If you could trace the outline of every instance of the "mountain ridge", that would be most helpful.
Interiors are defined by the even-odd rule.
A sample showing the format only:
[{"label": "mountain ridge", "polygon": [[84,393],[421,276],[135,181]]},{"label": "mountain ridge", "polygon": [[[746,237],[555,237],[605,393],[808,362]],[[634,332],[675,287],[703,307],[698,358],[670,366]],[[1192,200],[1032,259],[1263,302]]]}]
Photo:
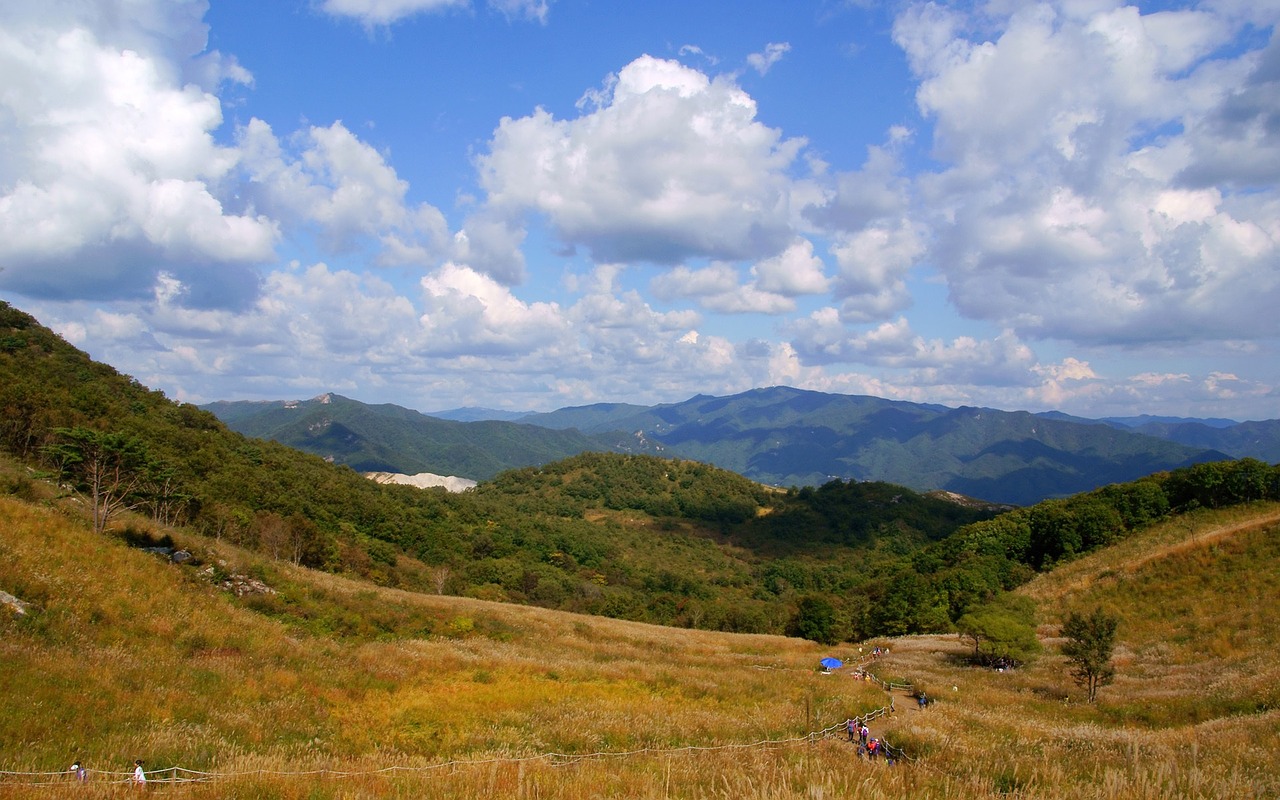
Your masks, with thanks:
[{"label": "mountain ridge", "polygon": [[[997,503],[1026,505],[1197,463],[1231,458],[1230,454],[1212,447],[1174,441],[1098,421],[1083,422],[1027,412],[962,406],[957,408],[859,395],[841,395],[775,385],[726,396],[697,395],[683,402],[646,406],[624,403],[600,403],[524,415],[517,424],[496,421],[460,423],[476,427],[448,429],[446,421],[418,424],[419,436],[451,436],[447,443],[457,446],[463,430],[476,437],[471,442],[494,458],[505,443],[502,425],[541,427],[560,435],[559,446],[587,451],[650,452],[699,460],[773,486],[817,486],[832,480],[885,481],[920,491],[949,491]],[[467,462],[460,451],[423,443],[417,452],[406,452],[411,433],[399,428],[393,437],[378,433],[376,426],[334,416],[334,408],[425,420],[432,418],[394,405],[366,406],[346,397],[329,404],[335,431],[310,430],[295,417],[285,419],[265,405],[204,405],[244,435],[271,438],[367,471],[432,472],[484,480],[494,468],[474,459]],[[508,467],[544,463],[516,447],[502,456]],[[430,448],[432,462],[421,454]]]},{"label": "mountain ridge", "polygon": [[331,392],[306,400],[258,401],[221,401],[200,406],[243,435],[276,441],[348,466],[360,472],[386,472],[412,475],[426,472],[484,481],[507,469],[534,465],[589,451],[644,452],[644,448],[618,436],[585,435],[575,430],[555,430],[525,423],[491,420],[469,422],[441,419],[391,403],[370,405]]}]

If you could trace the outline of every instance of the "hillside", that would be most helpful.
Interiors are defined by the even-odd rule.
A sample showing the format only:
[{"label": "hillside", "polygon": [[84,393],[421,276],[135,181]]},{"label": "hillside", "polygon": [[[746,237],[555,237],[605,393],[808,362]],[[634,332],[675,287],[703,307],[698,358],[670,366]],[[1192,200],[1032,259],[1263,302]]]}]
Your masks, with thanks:
[{"label": "hillside", "polygon": [[575,430],[553,430],[539,426],[492,420],[468,422],[439,419],[392,404],[368,405],[331,393],[303,401],[259,402],[219,402],[201,406],[244,436],[272,440],[362,472],[431,473],[487,481],[503,470],[542,464],[588,451],[644,452],[633,438],[616,435],[587,436]]},{"label": "hillside", "polygon": [[685,402],[642,409],[615,405],[589,406],[526,416],[523,421],[556,428],[574,427],[590,434],[612,430],[637,433],[673,454],[711,463],[769,485],[820,485],[832,479],[884,481],[922,491],[945,490],[998,503],[1029,505],[1047,498],[1068,496],[1112,483],[1130,481],[1150,473],[1228,457],[1211,449],[1185,445],[1107,426],[990,409],[957,408],[773,387],[726,397],[697,396]]},{"label": "hillside", "polygon": [[[170,400],[86,356],[18,310],[0,305],[0,446],[22,466],[11,486],[18,495],[51,478],[77,490],[101,530],[140,527],[120,514],[129,507],[153,524],[185,529],[291,562],[401,588],[516,602],[635,620],[741,632],[784,633],[808,590],[866,588],[865,565],[893,562],[919,543],[944,536],[959,525],[992,516],[992,509],[965,507],[898,488],[842,484],[801,493],[774,492],[733,473],[696,462],[596,452],[502,474],[471,492],[456,494],[377,484],[348,469],[268,440],[252,440],[229,430],[213,414]],[[831,637],[870,631],[871,619],[862,612],[842,615]],[[805,520],[782,533],[768,528],[774,519]]]},{"label": "hillside", "polygon": [[[400,592],[270,562],[211,539],[179,538],[205,564],[181,567],[110,537],[97,536],[53,510],[0,496],[0,588],[32,604],[22,617],[0,606],[0,679],[6,690],[0,709],[0,771],[49,772],[81,757],[100,787],[140,757],[153,769],[176,766],[221,776],[207,786],[188,785],[181,797],[263,796],[316,797],[409,793],[417,797],[518,796],[540,785],[557,794],[611,784],[620,797],[666,768],[678,784],[715,786],[718,775],[741,781],[741,750],[690,758],[679,753],[682,746],[779,741],[782,752],[755,746],[749,761],[780,773],[773,781],[786,783],[810,722],[832,723],[852,710],[877,708],[878,693],[859,684],[824,685],[811,669],[825,651],[804,640],[685,631],[481,601]],[[237,598],[203,577],[207,572],[251,572],[277,592]],[[574,762],[575,755],[654,748],[654,755],[634,757],[619,771],[613,761]],[[366,773],[317,783],[295,773],[313,768]],[[0,773],[0,797],[28,796],[10,775]],[[407,771],[378,775],[387,766]]]},{"label": "hillside", "polygon": [[[1028,667],[1007,672],[958,667],[968,647],[952,637],[915,637],[894,642],[891,657],[877,668],[891,675],[910,675],[938,700],[928,711],[898,716],[888,735],[930,750],[930,767],[944,774],[985,773],[994,789],[1035,797],[1274,797],[1280,790],[1280,669],[1274,657],[1280,640],[1280,505],[1272,503],[1197,513],[1154,527],[1127,540],[1044,573],[1018,591],[1039,605],[1046,654]],[[1096,707],[1081,702],[1082,690],[1070,680],[1059,647],[1058,629],[1068,610],[1088,611],[1098,605],[1119,618],[1116,682],[1102,689]]]},{"label": "hillside", "polygon": [[[845,671],[823,676],[812,667],[827,654],[857,663],[859,646],[821,648],[799,639],[682,630],[470,599],[407,593],[273,562],[210,538],[177,536],[198,561],[180,565],[87,530],[36,487],[29,500],[0,495],[0,588],[31,603],[25,616],[0,608],[0,680],[7,688],[0,715],[0,797],[23,797],[66,779],[57,773],[78,757],[92,770],[81,796],[115,796],[134,758],[143,758],[156,783],[176,776],[194,782],[163,787],[176,797],[604,797],[965,798],[1267,797],[1279,790],[1274,608],[1280,596],[1277,504],[1198,512],[1191,527],[1177,519],[1048,573],[1023,590],[1042,604],[1047,653],[1029,667],[1004,673],[964,666],[955,637],[910,637],[863,644],[889,644],[891,654],[869,665],[874,673],[927,688],[936,703],[920,712],[902,692],[893,697],[896,713],[873,721],[874,731],[907,753],[897,766],[859,760],[837,734],[845,718],[882,708],[891,696]],[[1060,609],[1102,603],[1123,618],[1117,683],[1105,689],[1096,708],[1081,703],[1053,648]],[[237,597],[216,585],[225,574],[252,574],[277,593]],[[1195,602],[1207,580],[1216,603]]]}]

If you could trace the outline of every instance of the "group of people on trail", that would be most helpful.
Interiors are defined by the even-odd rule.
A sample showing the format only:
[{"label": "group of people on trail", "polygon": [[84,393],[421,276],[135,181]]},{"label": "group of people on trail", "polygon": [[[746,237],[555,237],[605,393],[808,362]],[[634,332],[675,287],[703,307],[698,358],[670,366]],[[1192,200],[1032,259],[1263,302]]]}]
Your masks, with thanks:
[{"label": "group of people on trail", "polygon": [[[129,781],[138,788],[144,788],[147,782],[147,778],[146,773],[143,767],[143,761],[139,759],[134,761],[134,769]],[[88,771],[83,765],[81,761],[76,759],[68,770],[69,775],[77,782],[84,783],[88,781]]]},{"label": "group of people on trail", "polygon": [[892,766],[893,760],[892,753],[888,745],[881,740],[870,736],[870,731],[864,721],[859,718],[851,718],[846,721],[846,728],[849,742],[856,743],[857,756],[875,759],[883,754],[887,761]]}]

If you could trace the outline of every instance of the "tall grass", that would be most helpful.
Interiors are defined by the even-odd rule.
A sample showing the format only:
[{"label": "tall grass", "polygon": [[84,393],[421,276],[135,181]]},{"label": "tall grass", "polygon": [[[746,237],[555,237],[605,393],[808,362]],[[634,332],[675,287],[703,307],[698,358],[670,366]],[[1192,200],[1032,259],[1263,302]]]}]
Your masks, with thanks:
[{"label": "tall grass", "polygon": [[[843,671],[821,676],[813,669],[824,654],[856,661],[856,647],[821,648],[800,640],[673,629],[467,599],[417,595],[261,561],[221,544],[173,534],[205,559],[264,577],[280,594],[238,601],[185,568],[93,533],[48,507],[0,496],[0,588],[36,605],[24,619],[0,611],[0,769],[35,773],[62,770],[76,757],[95,771],[89,787],[64,787],[79,797],[124,796],[123,774],[134,760],[213,773],[208,782],[164,785],[167,796],[317,798],[375,797],[668,798],[1276,797],[1280,718],[1275,701],[1278,537],[1274,525],[1254,525],[1275,507],[1201,516],[1197,531],[1164,528],[1082,560],[1027,587],[1046,612],[1050,652],[1028,668],[1002,674],[963,666],[964,646],[952,636],[895,640],[877,671],[909,677],[938,701],[923,713],[899,695],[896,712],[874,728],[914,758],[894,766],[860,761],[840,738],[810,739],[804,735],[885,703],[885,693]],[[1120,676],[1094,707],[1083,702],[1051,645],[1063,609],[1100,603],[1122,614]],[[62,792],[0,777],[0,799]],[[1182,600],[1216,593],[1216,605]]]}]

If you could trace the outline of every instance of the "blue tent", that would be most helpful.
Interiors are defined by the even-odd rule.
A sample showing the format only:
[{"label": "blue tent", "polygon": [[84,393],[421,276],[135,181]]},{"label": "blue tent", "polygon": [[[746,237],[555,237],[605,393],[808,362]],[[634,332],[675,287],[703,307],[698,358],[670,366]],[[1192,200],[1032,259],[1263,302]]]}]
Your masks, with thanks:
[{"label": "blue tent", "polygon": [[825,669],[837,669],[843,666],[843,662],[837,658],[831,657],[827,657],[820,660],[820,665]]}]

